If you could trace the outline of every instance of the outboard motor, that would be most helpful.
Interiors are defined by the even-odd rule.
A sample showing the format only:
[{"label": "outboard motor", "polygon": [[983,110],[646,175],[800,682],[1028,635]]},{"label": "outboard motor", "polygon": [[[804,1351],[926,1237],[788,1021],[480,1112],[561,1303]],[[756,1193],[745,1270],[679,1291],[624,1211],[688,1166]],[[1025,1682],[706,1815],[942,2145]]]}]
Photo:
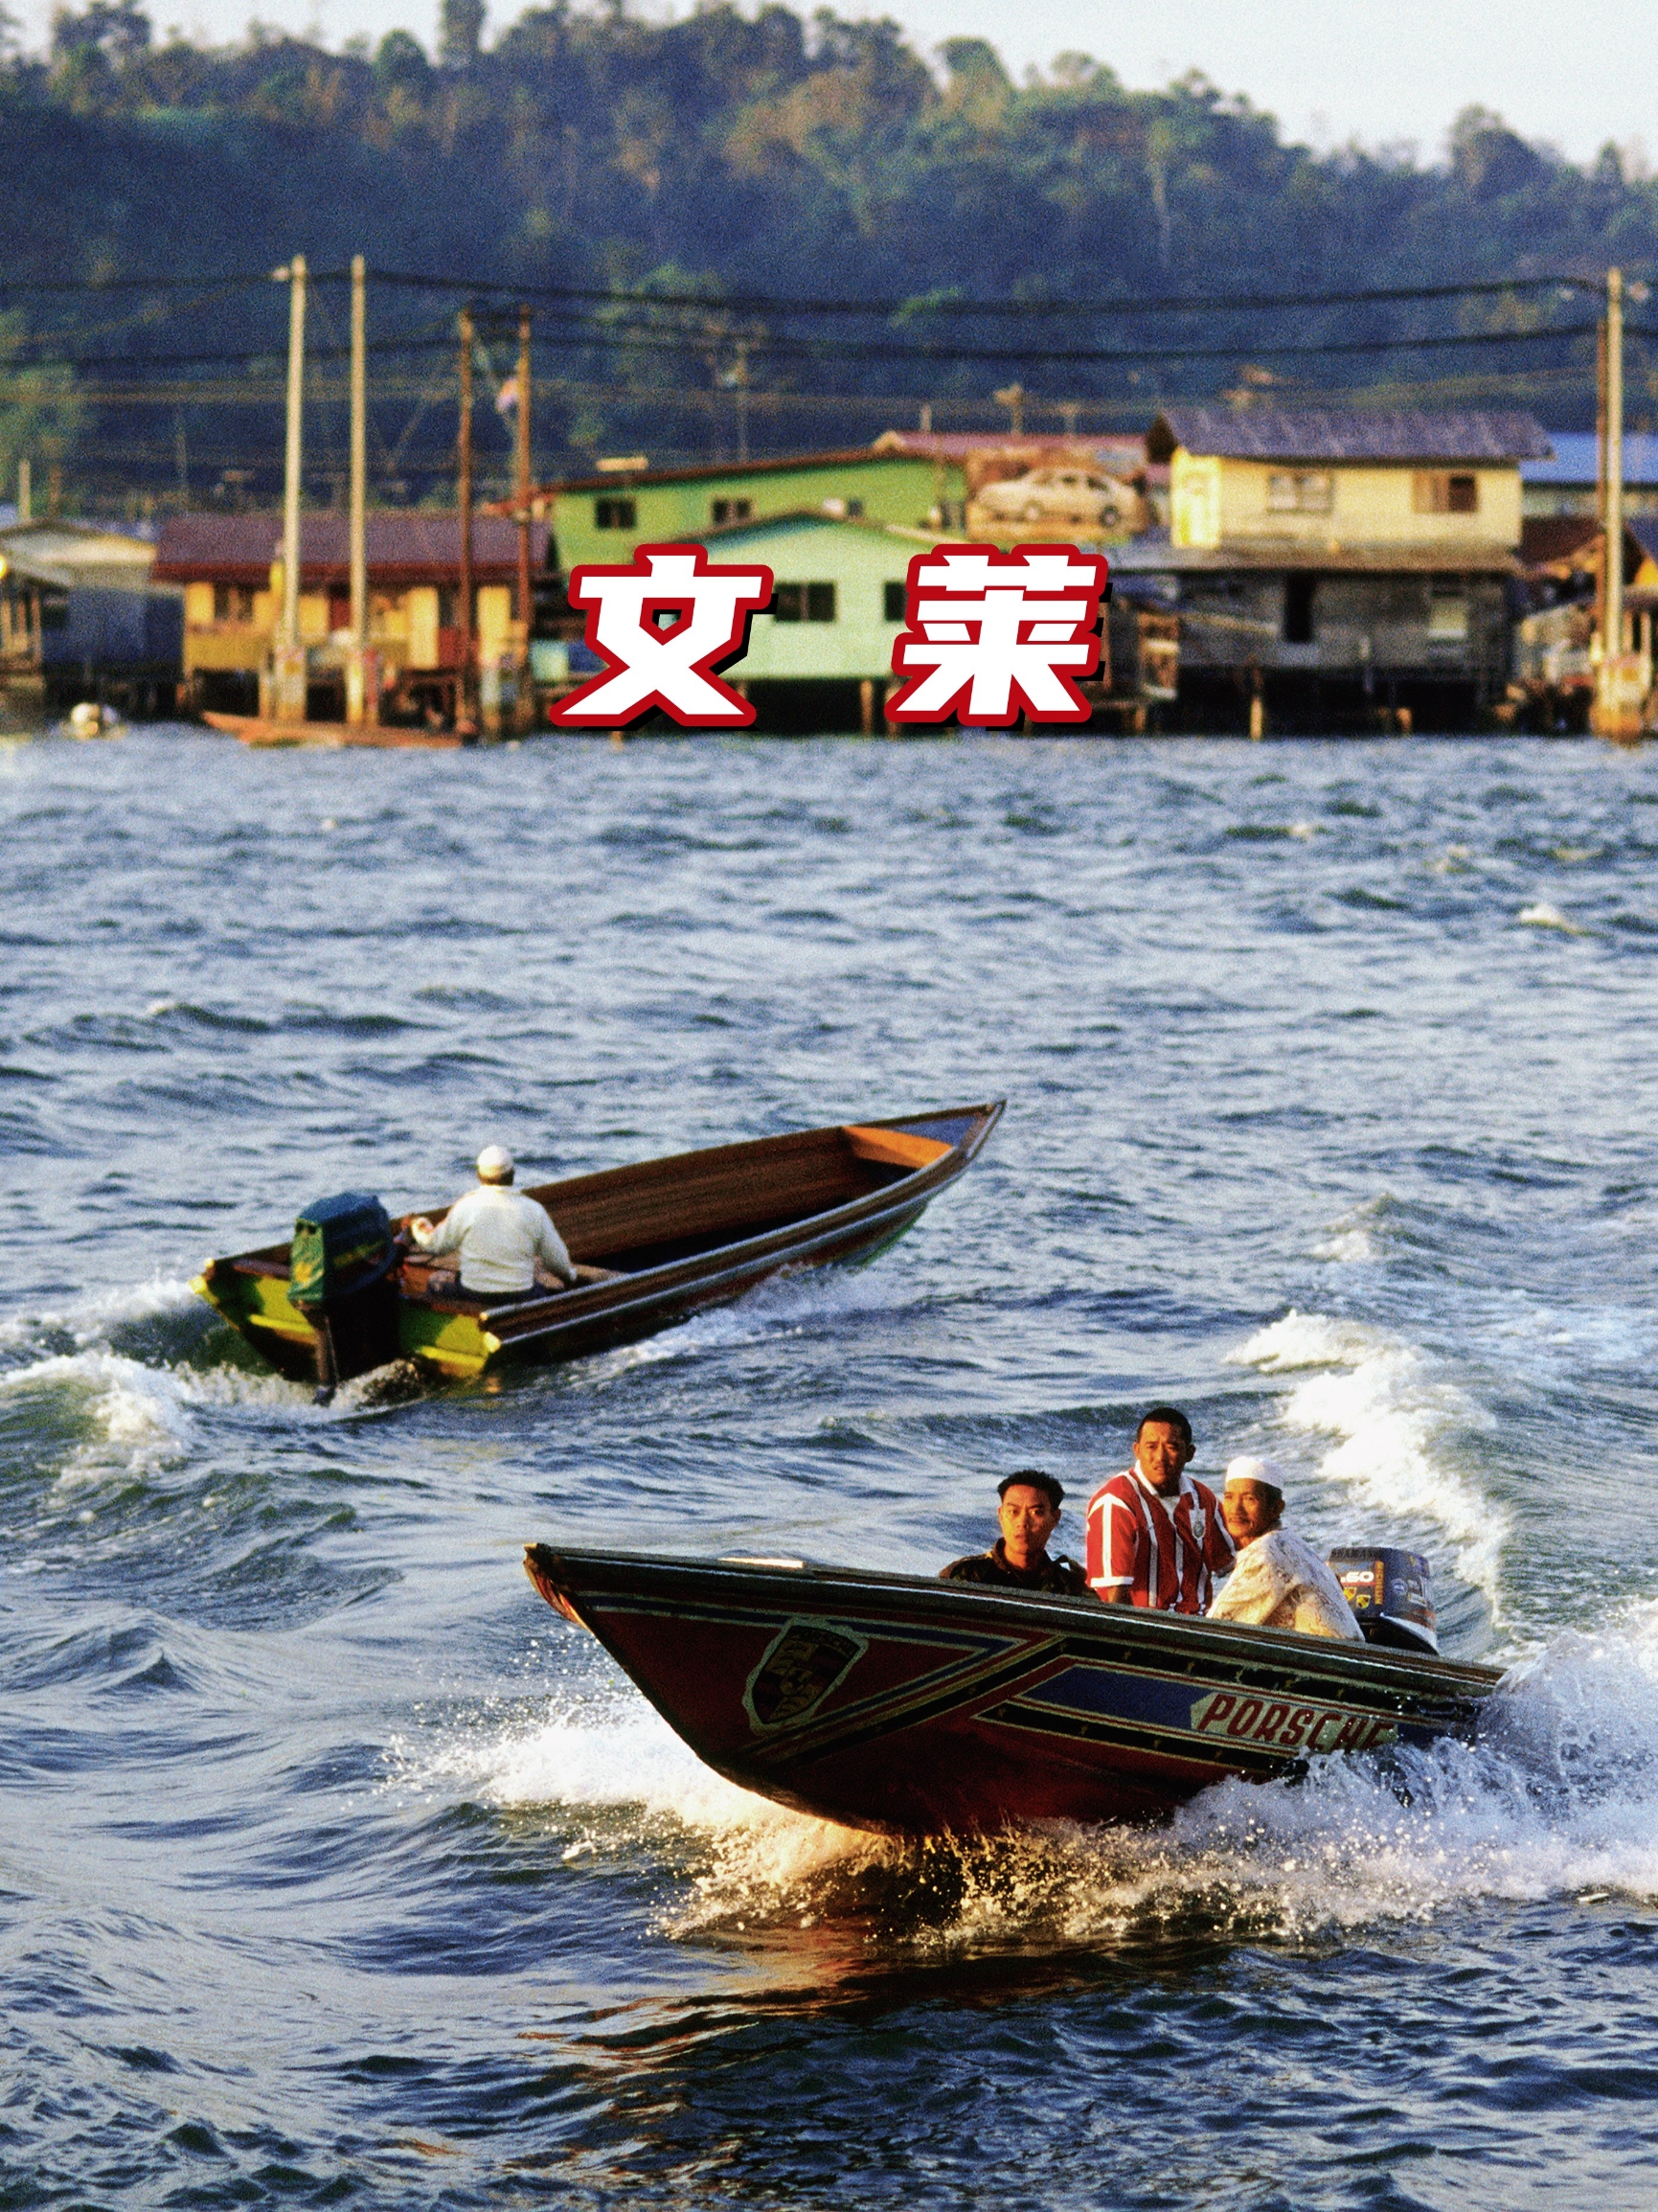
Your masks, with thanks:
[{"label": "outboard motor", "polygon": [[1342,1547],[1331,1550],[1328,1559],[1355,1615],[1364,1637],[1370,1644],[1417,1652],[1440,1653],[1436,1614],[1431,1594],[1431,1571],[1426,1558],[1402,1549],[1384,1547]]},{"label": "outboard motor", "polygon": [[317,1402],[327,1404],[338,1383],[399,1357],[397,1324],[397,1271],[399,1256],[386,1211],[375,1196],[348,1192],[311,1205],[296,1220],[290,1250],[288,1296],[310,1322],[317,1337]]}]

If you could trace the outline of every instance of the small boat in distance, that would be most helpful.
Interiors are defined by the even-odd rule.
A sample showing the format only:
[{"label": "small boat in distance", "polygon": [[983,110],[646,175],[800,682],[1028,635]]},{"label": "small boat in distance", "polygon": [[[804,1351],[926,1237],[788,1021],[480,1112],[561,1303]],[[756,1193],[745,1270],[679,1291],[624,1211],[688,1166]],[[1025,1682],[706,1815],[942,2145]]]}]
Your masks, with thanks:
[{"label": "small boat in distance", "polygon": [[533,1585],[556,1610],[592,1632],[696,1755],[729,1781],[797,1810],[852,1826],[905,1835],[987,1832],[1040,1820],[1151,1822],[1228,1774],[1263,1779],[1293,1773],[1310,1757],[1469,1735],[1501,1673],[1412,1651],[957,1582],[751,1558],[708,1562],[530,1545],[524,1562]]},{"label": "small boat in distance", "polygon": [[[349,1246],[335,1281],[320,1294],[292,1281],[293,1240],[210,1262],[192,1286],[282,1372],[294,1380],[315,1379],[322,1389],[401,1357],[446,1380],[466,1380],[509,1362],[559,1362],[652,1334],[710,1307],[731,1302],[780,1269],[871,1258],[897,1239],[977,1155],[1004,1109],[997,1102],[855,1125],[837,1125],[693,1152],[534,1187],[528,1193],[549,1210],[582,1277],[575,1287],[498,1303],[431,1282],[436,1264],[420,1252],[403,1253],[391,1240],[415,1215],[389,1220],[371,1197],[352,1196],[311,1208],[296,1227],[324,1237],[342,1224]],[[439,1221],[446,1207],[414,1209]]]}]

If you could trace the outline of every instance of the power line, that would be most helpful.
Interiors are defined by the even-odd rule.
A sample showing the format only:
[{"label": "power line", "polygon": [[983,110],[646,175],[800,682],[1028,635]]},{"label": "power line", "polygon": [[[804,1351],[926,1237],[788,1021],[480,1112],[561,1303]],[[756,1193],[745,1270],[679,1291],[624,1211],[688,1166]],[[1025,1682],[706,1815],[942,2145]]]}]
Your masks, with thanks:
[{"label": "power line", "polygon": [[[759,313],[887,317],[901,314],[992,316],[1106,315],[1247,312],[1438,301],[1556,290],[1574,295],[1601,289],[1601,275],[1574,272],[1465,280],[1441,284],[1275,293],[1155,295],[1090,298],[973,300],[928,292],[900,299],[809,298],[760,293],[718,294],[531,285],[515,280],[371,269],[372,283],[479,298],[693,308]],[[212,294],[271,285],[277,272],[264,270],[215,277],[136,276],[89,279],[0,279],[0,296],[63,297],[125,292]],[[349,285],[350,269],[310,271],[311,285]]]},{"label": "power line", "polygon": [[730,295],[540,286],[378,270],[372,272],[376,283],[420,289],[509,295],[513,298],[691,307],[749,312],[889,316],[904,313],[1022,316],[1246,311],[1403,303],[1559,289],[1600,291],[1602,277],[1567,274],[1468,281],[1451,284],[1323,292],[1238,295],[1201,294],[1094,299],[977,301],[918,294],[904,300],[788,299],[775,295]]},{"label": "power line", "polygon": [[[1596,323],[1548,325],[1530,331],[1418,333],[1387,337],[1272,340],[1207,346],[1172,342],[1158,346],[1042,348],[894,344],[686,331],[589,322],[540,332],[541,342],[556,349],[703,353],[742,344],[750,353],[786,358],[872,360],[899,364],[907,361],[1122,365],[1236,359],[1246,353],[1286,358],[1376,354],[1483,347],[1503,349],[1596,335]],[[224,369],[277,358],[275,350],[134,355],[130,353],[78,356],[12,353],[0,367],[82,371],[143,367],[167,370],[194,366]],[[379,357],[450,351],[455,341],[449,333],[375,341],[367,351]],[[313,349],[310,362],[335,362],[347,357],[346,348]],[[1658,331],[1625,326],[1629,337],[1658,336]]]}]

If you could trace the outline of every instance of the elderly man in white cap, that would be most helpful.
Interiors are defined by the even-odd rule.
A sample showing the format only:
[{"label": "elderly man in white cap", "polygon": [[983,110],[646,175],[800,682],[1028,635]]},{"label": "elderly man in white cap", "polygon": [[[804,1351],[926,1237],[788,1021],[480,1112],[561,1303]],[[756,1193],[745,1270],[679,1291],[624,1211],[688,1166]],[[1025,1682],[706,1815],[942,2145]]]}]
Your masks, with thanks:
[{"label": "elderly man in white cap", "polygon": [[437,1227],[421,1216],[408,1224],[416,1245],[435,1256],[459,1252],[461,1288],[466,1293],[498,1301],[521,1296],[557,1281],[574,1288],[579,1274],[545,1208],[534,1199],[511,1189],[515,1169],[511,1154],[499,1145],[489,1145],[476,1158],[479,1186],[455,1201]]},{"label": "elderly man in white cap", "polygon": [[1270,1459],[1239,1456],[1227,1465],[1220,1511],[1238,1553],[1236,1566],[1210,1605],[1211,1617],[1340,1639],[1363,1640],[1359,1625],[1331,1568],[1304,1541],[1281,1526],[1284,1504],[1282,1470]]}]

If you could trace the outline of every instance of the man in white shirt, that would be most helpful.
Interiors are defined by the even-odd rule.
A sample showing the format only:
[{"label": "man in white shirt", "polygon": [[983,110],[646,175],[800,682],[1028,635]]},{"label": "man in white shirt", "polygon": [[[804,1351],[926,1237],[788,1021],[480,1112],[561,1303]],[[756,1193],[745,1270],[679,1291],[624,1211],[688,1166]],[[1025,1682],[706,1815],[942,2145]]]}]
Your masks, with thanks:
[{"label": "man in white shirt", "polygon": [[1211,1617],[1347,1640],[1362,1640],[1362,1631],[1332,1570],[1307,1544],[1281,1526],[1284,1504],[1281,1471],[1273,1460],[1249,1457],[1234,1459],[1227,1467],[1220,1511],[1238,1553],[1237,1565],[1209,1607]]},{"label": "man in white shirt", "polygon": [[461,1288],[468,1294],[496,1299],[517,1297],[558,1281],[571,1288],[579,1281],[578,1270],[545,1208],[533,1198],[512,1189],[515,1164],[505,1148],[491,1144],[479,1154],[476,1164],[480,1186],[454,1202],[438,1227],[422,1216],[408,1224],[416,1245],[434,1256],[459,1252]]}]

